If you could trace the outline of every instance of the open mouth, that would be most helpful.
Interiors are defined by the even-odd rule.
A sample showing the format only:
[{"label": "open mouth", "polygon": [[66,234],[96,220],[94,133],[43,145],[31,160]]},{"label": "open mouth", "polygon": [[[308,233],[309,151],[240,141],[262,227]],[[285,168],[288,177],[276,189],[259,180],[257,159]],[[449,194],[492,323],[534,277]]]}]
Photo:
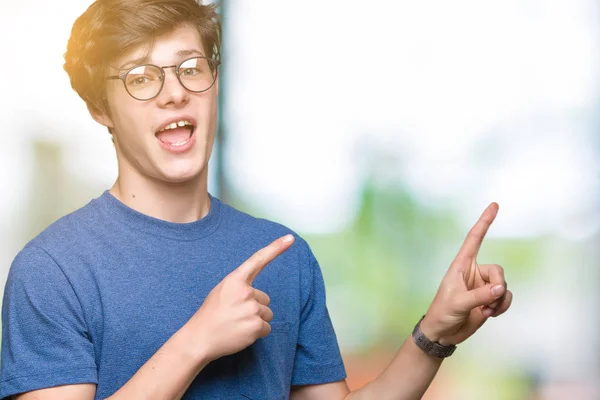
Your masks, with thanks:
[{"label": "open mouth", "polygon": [[167,125],[157,132],[155,135],[159,141],[170,146],[176,147],[183,146],[188,143],[195,130],[195,126],[192,122],[185,120],[180,120],[182,121],[173,122]]}]

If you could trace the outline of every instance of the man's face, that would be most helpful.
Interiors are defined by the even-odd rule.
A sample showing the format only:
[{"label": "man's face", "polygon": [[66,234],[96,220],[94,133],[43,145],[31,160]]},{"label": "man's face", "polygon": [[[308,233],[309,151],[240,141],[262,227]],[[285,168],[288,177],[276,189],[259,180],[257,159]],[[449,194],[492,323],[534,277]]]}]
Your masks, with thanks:
[{"label": "man's face", "polygon": [[[128,180],[138,178],[155,180],[171,183],[184,183],[199,177],[206,179],[206,171],[213,144],[216,124],[218,81],[208,90],[200,93],[190,92],[183,87],[175,75],[175,68],[166,68],[163,88],[158,96],[152,100],[140,101],[130,96],[120,80],[107,80],[107,96],[110,113],[107,115],[95,116],[98,121],[112,129],[119,165],[119,177],[127,176]],[[157,38],[149,54],[147,47],[143,46],[125,54],[112,64],[110,74],[119,74],[132,67],[142,63],[133,61],[148,55],[142,64],[154,64],[158,66],[167,66],[178,65],[187,58],[206,54],[202,45],[198,31],[192,25],[183,25],[170,33]],[[194,127],[184,126],[173,129],[172,123],[185,123]]]}]

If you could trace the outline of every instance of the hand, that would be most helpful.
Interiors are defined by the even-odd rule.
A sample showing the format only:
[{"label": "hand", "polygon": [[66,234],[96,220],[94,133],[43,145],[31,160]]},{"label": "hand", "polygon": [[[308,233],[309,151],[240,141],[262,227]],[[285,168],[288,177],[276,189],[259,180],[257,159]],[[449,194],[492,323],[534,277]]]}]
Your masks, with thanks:
[{"label": "hand", "polygon": [[286,235],[255,253],[250,258],[224,278],[209,294],[199,309],[189,321],[195,327],[197,346],[203,349],[203,355],[209,362],[220,357],[238,352],[254,343],[257,339],[268,335],[271,330],[269,323],[274,316],[269,306],[270,300],[267,294],[252,287],[253,281],[264,268],[270,262],[289,248],[294,241],[294,235]]},{"label": "hand", "polygon": [[489,227],[497,215],[498,207],[497,203],[492,203],[484,212],[480,218],[470,231],[456,257],[442,280],[440,287],[421,324],[421,330],[428,339],[436,341],[443,345],[457,344],[462,342],[475,333],[485,322],[490,316],[495,317],[505,312],[510,307],[512,300],[512,293],[508,291],[503,268],[498,265],[479,265],[476,260],[481,244]]}]

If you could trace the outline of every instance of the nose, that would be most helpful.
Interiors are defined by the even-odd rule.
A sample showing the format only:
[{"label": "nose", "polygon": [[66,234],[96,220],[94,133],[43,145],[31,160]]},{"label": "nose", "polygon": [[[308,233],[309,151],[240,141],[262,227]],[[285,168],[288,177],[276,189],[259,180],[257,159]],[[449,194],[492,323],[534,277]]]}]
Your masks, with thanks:
[{"label": "nose", "polygon": [[175,68],[173,67],[165,68],[164,85],[157,99],[157,103],[161,108],[165,108],[169,107],[178,108],[186,104],[189,99],[189,93],[182,85],[179,81],[176,75]]}]

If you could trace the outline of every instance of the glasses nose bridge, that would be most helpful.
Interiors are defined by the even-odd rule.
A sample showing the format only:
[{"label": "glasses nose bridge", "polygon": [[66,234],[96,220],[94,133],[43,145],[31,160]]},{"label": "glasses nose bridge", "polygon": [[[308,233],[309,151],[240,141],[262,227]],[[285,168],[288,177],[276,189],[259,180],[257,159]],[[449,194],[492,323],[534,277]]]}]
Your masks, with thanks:
[{"label": "glasses nose bridge", "polygon": [[166,70],[169,69],[173,69],[173,74],[174,72],[175,77],[178,77],[178,65],[168,65],[170,66],[165,66],[159,67],[163,72],[166,76]]},{"label": "glasses nose bridge", "polygon": [[159,92],[159,93],[163,91],[165,88],[165,84],[167,80],[166,78],[167,76],[166,70],[168,69],[172,69],[174,77],[177,82],[177,84],[181,86],[183,89],[187,90],[181,81],[178,74],[179,66],[177,65],[171,65],[167,66],[164,66],[158,67],[162,70],[164,78],[163,79],[163,84]]}]

